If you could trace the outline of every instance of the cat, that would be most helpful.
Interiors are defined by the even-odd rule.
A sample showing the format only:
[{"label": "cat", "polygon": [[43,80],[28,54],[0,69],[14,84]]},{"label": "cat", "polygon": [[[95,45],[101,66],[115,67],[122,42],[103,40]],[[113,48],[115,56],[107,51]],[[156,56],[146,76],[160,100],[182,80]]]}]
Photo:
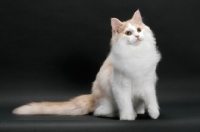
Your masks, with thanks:
[{"label": "cat", "polygon": [[156,46],[156,42],[153,33],[149,27],[143,23],[141,15],[139,10],[137,10],[131,19],[127,21],[122,22],[116,18],[111,18],[112,35],[111,42],[111,50],[108,56],[101,67],[97,75],[92,87],[92,94],[78,96],[71,100],[66,102],[47,102],[31,103],[17,108],[13,110],[13,114],[27,115],[46,114],[69,115],[83,115],[91,113],[96,116],[111,117],[119,117],[120,120],[135,120],[138,114],[144,114],[146,109],[151,119],[157,119],[160,115],[158,102],[157,100],[155,87],[157,79],[156,70],[157,65],[161,58],[161,56]]}]

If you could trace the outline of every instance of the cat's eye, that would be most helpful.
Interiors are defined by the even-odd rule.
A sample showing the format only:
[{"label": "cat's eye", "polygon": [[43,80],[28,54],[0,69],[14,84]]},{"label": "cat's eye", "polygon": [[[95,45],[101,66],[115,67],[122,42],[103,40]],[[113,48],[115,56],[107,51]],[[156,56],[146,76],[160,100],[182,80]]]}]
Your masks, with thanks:
[{"label": "cat's eye", "polygon": [[132,32],[131,31],[127,31],[124,33],[128,36],[132,35]]},{"label": "cat's eye", "polygon": [[141,28],[137,28],[137,32],[141,32]]}]

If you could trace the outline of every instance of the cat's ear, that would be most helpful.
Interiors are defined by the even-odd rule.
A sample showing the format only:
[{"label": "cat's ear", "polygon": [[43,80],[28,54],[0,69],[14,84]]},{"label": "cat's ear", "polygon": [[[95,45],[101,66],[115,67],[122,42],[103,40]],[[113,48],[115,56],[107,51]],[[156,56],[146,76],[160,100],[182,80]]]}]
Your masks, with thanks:
[{"label": "cat's ear", "polygon": [[142,21],[142,17],[140,13],[139,8],[134,14],[132,18],[132,20],[133,20],[138,23],[140,24],[144,23]]},{"label": "cat's ear", "polygon": [[121,21],[116,18],[111,18],[111,23],[112,29],[116,34],[118,32],[120,28],[123,24]]}]

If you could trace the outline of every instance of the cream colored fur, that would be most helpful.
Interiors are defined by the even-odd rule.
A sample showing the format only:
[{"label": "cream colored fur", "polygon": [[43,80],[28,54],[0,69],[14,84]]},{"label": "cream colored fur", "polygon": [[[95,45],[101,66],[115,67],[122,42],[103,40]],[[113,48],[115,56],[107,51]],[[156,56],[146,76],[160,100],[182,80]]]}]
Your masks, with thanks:
[{"label": "cream colored fur", "polygon": [[144,114],[146,108],[152,119],[157,119],[159,115],[159,108],[156,95],[155,87],[157,79],[156,72],[156,67],[160,59],[160,55],[156,47],[156,42],[153,34],[149,27],[142,22],[142,18],[139,11],[136,11],[131,19],[125,22],[122,22],[116,18],[111,19],[112,32],[111,45],[111,49],[110,53],[100,69],[93,84],[92,90],[92,94],[79,96],[69,101],[65,102],[49,102],[33,103],[22,106],[13,110],[13,114],[22,114],[26,115],[45,114],[72,115],[82,115],[87,114],[91,112],[96,116],[100,116],[111,117],[119,116],[120,120],[134,120],[137,116],[137,114]]}]

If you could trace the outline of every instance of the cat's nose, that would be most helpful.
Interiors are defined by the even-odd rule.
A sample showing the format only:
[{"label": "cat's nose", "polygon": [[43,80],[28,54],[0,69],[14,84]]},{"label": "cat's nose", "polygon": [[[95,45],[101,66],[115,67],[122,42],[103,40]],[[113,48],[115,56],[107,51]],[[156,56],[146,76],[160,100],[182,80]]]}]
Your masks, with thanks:
[{"label": "cat's nose", "polygon": [[134,36],[138,39],[139,39],[139,35]]}]

